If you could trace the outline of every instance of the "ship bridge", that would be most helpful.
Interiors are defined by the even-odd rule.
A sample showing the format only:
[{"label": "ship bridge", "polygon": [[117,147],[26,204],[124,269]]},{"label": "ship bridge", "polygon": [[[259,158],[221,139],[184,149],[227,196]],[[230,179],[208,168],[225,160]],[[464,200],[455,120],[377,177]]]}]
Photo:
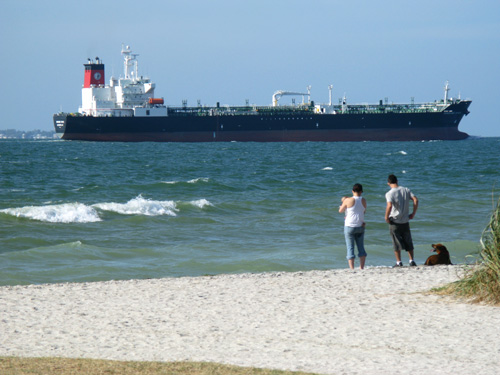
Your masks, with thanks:
[{"label": "ship bridge", "polygon": [[99,78],[98,85],[89,79],[95,76],[89,75],[88,71],[93,69],[91,64],[85,64],[86,68],[85,84],[82,90],[82,105],[79,109],[80,114],[94,116],[133,116],[135,107],[146,107],[154,97],[155,84],[150,79],[146,77],[139,76],[138,67],[137,54],[133,54],[129,46],[124,47],[122,44],[122,53],[124,60],[124,77],[118,79],[111,77],[109,85],[104,85],[104,65],[101,61],[97,60],[98,67],[95,68],[100,70],[94,75]]}]

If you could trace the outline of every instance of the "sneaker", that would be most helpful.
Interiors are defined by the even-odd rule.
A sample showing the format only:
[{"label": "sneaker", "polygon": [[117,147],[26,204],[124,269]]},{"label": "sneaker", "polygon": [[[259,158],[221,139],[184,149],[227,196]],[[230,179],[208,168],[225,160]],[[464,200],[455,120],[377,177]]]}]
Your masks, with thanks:
[{"label": "sneaker", "polygon": [[417,266],[416,262],[413,260],[412,259],[409,263],[410,266]]},{"label": "sneaker", "polygon": [[398,262],[392,267],[394,268],[403,267],[403,263],[402,262]]}]

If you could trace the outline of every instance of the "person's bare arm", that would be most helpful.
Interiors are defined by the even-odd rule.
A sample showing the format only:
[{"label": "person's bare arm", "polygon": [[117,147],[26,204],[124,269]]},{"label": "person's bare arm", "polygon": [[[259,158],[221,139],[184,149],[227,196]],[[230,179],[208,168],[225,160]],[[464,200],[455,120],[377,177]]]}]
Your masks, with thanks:
[{"label": "person's bare arm", "polygon": [[353,203],[354,199],[352,198],[343,197],[342,199],[342,203],[340,207],[339,208],[339,213],[343,213],[346,209],[353,206]]},{"label": "person's bare arm", "polygon": [[412,197],[413,203],[413,210],[412,214],[409,215],[409,219],[413,219],[414,218],[417,211],[419,202],[417,197],[415,196]]},{"label": "person's bare arm", "polygon": [[387,205],[385,213],[385,221],[388,223],[390,223],[389,216],[391,212],[392,208],[392,202],[387,202]]}]

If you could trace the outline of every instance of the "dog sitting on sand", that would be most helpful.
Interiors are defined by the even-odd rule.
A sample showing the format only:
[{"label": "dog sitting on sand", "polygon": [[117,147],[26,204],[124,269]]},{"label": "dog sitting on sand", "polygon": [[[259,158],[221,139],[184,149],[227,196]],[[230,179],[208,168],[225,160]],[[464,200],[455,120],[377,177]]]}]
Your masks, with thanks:
[{"label": "dog sitting on sand", "polygon": [[450,255],[447,249],[444,245],[440,244],[432,244],[432,251],[437,253],[437,254],[429,256],[426,261],[425,264],[430,266],[442,264],[447,265],[451,265]]}]

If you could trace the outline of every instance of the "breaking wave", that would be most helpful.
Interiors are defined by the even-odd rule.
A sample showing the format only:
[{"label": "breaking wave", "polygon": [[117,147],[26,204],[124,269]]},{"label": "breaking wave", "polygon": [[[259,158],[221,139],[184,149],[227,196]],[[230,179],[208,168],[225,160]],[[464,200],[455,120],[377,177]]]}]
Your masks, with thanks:
[{"label": "breaking wave", "polygon": [[134,215],[159,216],[164,215],[175,216],[178,210],[174,201],[157,201],[143,198],[141,195],[123,204],[111,202],[112,203],[98,203],[91,206],[105,211],[109,211],[127,215]]},{"label": "breaking wave", "polygon": [[79,203],[66,203],[66,204],[39,206],[29,206],[18,208],[9,208],[0,211],[13,216],[18,217],[53,223],[80,223],[97,222],[101,220],[96,210],[92,207]]},{"label": "breaking wave", "polygon": [[213,206],[208,200],[204,199],[200,199],[200,200],[191,201],[190,203],[195,206],[199,208],[203,208],[207,206]]},{"label": "breaking wave", "polygon": [[86,223],[103,221],[99,215],[99,210],[111,212],[126,215],[162,216],[160,215],[176,216],[179,211],[178,205],[190,205],[201,209],[214,205],[205,199],[194,200],[187,202],[161,201],[146,199],[139,195],[139,196],[125,203],[117,203],[113,202],[93,204],[89,206],[81,203],[51,204],[44,206],[29,206],[18,208],[11,208],[0,210],[0,212],[17,217],[52,223]]}]

